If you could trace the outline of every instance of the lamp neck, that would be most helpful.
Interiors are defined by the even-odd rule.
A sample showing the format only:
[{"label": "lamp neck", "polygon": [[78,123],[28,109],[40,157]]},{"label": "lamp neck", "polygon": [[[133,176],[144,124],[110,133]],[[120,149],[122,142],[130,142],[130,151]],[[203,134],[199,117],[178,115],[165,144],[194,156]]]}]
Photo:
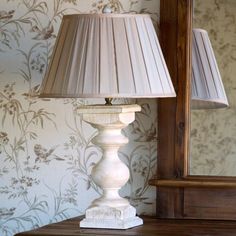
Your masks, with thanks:
[{"label": "lamp neck", "polygon": [[110,105],[111,107],[112,103],[112,98],[105,98],[106,103],[104,104],[106,105]]}]

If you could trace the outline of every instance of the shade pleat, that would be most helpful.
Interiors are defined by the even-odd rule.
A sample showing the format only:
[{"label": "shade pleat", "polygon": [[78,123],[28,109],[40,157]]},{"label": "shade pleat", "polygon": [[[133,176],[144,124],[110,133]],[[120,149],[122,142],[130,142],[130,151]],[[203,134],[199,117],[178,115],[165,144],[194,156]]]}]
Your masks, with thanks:
[{"label": "shade pleat", "polygon": [[192,98],[191,107],[194,109],[200,109],[217,108],[224,107],[228,106],[228,101],[225,92],[221,77],[214,54],[207,32],[205,30],[197,29],[193,29],[193,39],[192,62]]},{"label": "shade pleat", "polygon": [[[214,84],[216,91],[218,97],[225,97],[225,92],[222,80],[220,74],[218,66],[216,60],[215,56],[208,56],[209,64],[212,65],[211,72],[212,73],[212,77],[215,78],[218,76],[220,76],[220,79],[214,79]],[[208,35],[204,35],[206,42],[207,40],[209,44],[206,48],[207,55],[210,55],[212,51],[213,54],[213,49],[209,39],[207,36]]]},{"label": "shade pleat", "polygon": [[[85,39],[85,35],[83,35],[82,36],[81,31],[84,30],[84,19],[81,19],[81,21],[78,21],[78,26],[76,34],[76,36],[74,44],[74,54],[72,60],[71,68],[70,77],[68,77],[69,81],[68,86],[68,92],[69,90],[71,94],[82,93],[83,89],[83,80],[80,79],[81,75],[83,71],[82,65],[83,57],[85,49],[86,40]],[[64,91],[65,93],[66,95],[66,91]]]},{"label": "shade pleat", "polygon": [[[193,44],[192,57],[192,61],[193,65],[194,65],[192,69],[193,73],[193,83],[195,86],[195,90],[193,91],[192,92],[192,98],[194,94],[194,91],[198,94],[199,97],[209,96],[209,90],[207,84],[206,75],[204,72],[202,64],[203,64],[201,56],[199,49],[197,45],[196,37],[194,34],[193,39]],[[196,78],[198,79],[195,79]]]},{"label": "shade pleat", "polygon": [[71,51],[72,51],[73,44],[72,44],[74,36],[74,25],[72,25],[76,22],[72,20],[68,26],[68,30],[66,35],[65,42],[69,42],[68,43],[64,43],[64,45],[62,48],[60,56],[62,58],[64,58],[68,56],[69,59],[67,63],[64,63],[64,61],[60,60],[57,66],[57,69],[55,78],[59,78],[58,79],[54,79],[53,84],[53,89],[62,93],[63,87],[63,85],[67,86],[66,84],[67,76],[66,78],[67,69],[70,65],[70,61],[72,53]]},{"label": "shade pleat", "polygon": [[[79,32],[77,33],[81,35],[81,41],[77,43],[81,44],[81,46],[80,51],[77,52],[78,62],[78,73],[77,71],[78,76],[77,81],[74,81],[72,79],[72,83],[75,82],[77,82],[77,85],[80,93],[82,94],[84,93],[85,81],[84,77],[86,68],[87,47],[88,39],[87,40],[88,34],[88,30],[87,25],[88,27],[88,22],[86,18],[84,19],[83,20],[82,25],[83,27],[81,32]],[[83,32],[83,34],[80,33]],[[92,80],[91,83],[93,82]],[[91,79],[93,79],[92,77]]]},{"label": "shade pleat", "polygon": [[105,33],[100,33],[100,58],[99,56],[100,64],[100,72],[98,75],[100,78],[100,89],[99,94],[106,94],[108,90],[113,92],[118,90],[118,86],[116,74],[116,63],[115,58],[116,58],[115,54],[114,37],[113,29],[113,25],[112,21],[108,21],[106,18],[102,18],[100,22],[100,28],[99,32],[103,32]]},{"label": "shade pleat", "polygon": [[[154,51],[156,48],[155,55],[162,55],[159,57],[155,56],[157,63],[158,64],[156,64],[161,72],[160,75],[160,79],[161,79],[163,84],[163,88],[165,92],[168,95],[172,89],[173,91],[174,89],[173,85],[171,81],[171,80],[166,63],[165,64],[164,56],[163,56],[159,41],[158,40],[156,33],[152,31],[152,33],[150,30],[150,35],[152,35],[153,39],[154,42],[155,40],[155,44],[153,44]],[[161,67],[157,65],[162,65],[162,67]],[[151,22],[147,23],[150,24]],[[165,76],[162,75],[165,74]],[[167,78],[169,79],[164,79]]]},{"label": "shade pleat", "polygon": [[146,29],[144,22],[145,21],[141,18],[139,18],[135,21],[137,22],[137,27],[140,37],[141,45],[146,66],[147,70],[148,78],[149,78],[149,82],[151,85],[158,81],[159,86],[150,86],[151,90],[150,92],[153,93],[159,94],[163,92],[161,82],[159,78],[158,71],[155,65],[155,60],[153,56],[152,50],[148,36],[146,33],[144,33]]},{"label": "shade pleat", "polygon": [[149,15],[129,14],[80,14],[78,15],[70,15],[64,16],[62,22],[56,45],[54,49],[54,55],[48,71],[41,88],[41,97],[162,97],[175,96],[175,92],[164,60],[154,28]]},{"label": "shade pleat", "polygon": [[[74,52],[76,49],[76,44],[71,44],[71,46],[68,52],[68,58],[69,60],[67,64],[65,64],[66,68],[65,69],[65,74],[63,82],[61,89],[61,93],[64,94],[68,90],[70,91],[72,87],[70,77],[72,76],[71,73],[74,69],[75,68],[71,68],[74,66],[73,63],[75,55]],[[77,35],[77,31],[79,22],[78,22],[74,20],[70,23],[70,27],[72,31],[71,37],[72,36],[71,40],[72,42],[76,39]],[[73,31],[74,28],[76,28],[77,29]],[[70,32],[71,31],[68,31],[68,35]],[[76,25],[73,25],[74,24]],[[58,71],[59,73],[59,70]]]},{"label": "shade pleat", "polygon": [[[166,73],[167,69],[165,66],[165,62],[163,58],[163,56],[159,57],[155,56],[158,55],[162,55],[162,51],[161,53],[159,42],[157,38],[157,35],[151,30],[150,24],[152,24],[152,22],[148,21],[145,20],[146,28],[149,37],[150,43],[152,46],[152,52],[156,68],[156,70],[158,73],[158,78],[162,87],[163,92],[168,94],[169,91],[167,89],[167,91],[164,89],[172,87],[172,84],[168,83],[171,81],[170,77],[167,81],[164,76],[161,75],[165,74],[167,76],[169,75],[167,74]],[[158,66],[161,65],[163,66]]]},{"label": "shade pleat", "polygon": [[125,24],[127,33],[127,37],[129,46],[130,59],[132,64],[133,79],[135,84],[135,88],[136,94],[139,90],[141,94],[146,92],[144,91],[150,91],[150,87],[148,81],[145,64],[142,53],[142,51],[140,43],[133,44],[135,43],[132,42],[139,42],[139,38],[137,28],[133,18],[130,19],[126,19],[126,23]]},{"label": "shade pleat", "polygon": [[52,55],[52,59],[48,67],[45,78],[51,77],[49,78],[51,79],[44,79],[42,85],[45,94],[50,94],[53,89],[53,84],[57,77],[57,71],[61,56],[61,55],[66,38],[69,23],[70,22],[65,20],[65,21],[62,22],[61,27],[59,31],[55,47],[58,50],[54,50]]},{"label": "shade pleat", "polygon": [[132,39],[130,42],[129,32],[128,33],[129,27],[128,29],[129,22],[130,18],[129,20],[125,20],[124,25],[125,34],[127,43],[127,49],[129,50],[127,50],[129,57],[130,67],[132,75],[131,73],[132,78],[133,82],[132,80],[134,91],[135,94],[138,91],[136,86],[136,82],[134,74],[135,73],[134,70],[134,64],[132,59],[133,59],[131,55],[131,49]]},{"label": "shade pleat", "polygon": [[133,77],[130,58],[129,53],[129,47],[128,47],[126,31],[124,25],[124,19],[120,18],[113,18],[113,19],[114,35],[115,36],[114,40],[116,53],[117,62],[117,73],[118,79],[117,77],[119,87],[119,91],[123,91],[123,93],[128,94],[128,93],[135,94],[135,91],[133,81]]},{"label": "shade pleat", "polygon": [[[100,26],[95,23],[98,21],[91,22],[91,19],[87,19],[87,37],[86,51],[86,55],[84,63],[84,67],[85,67],[83,79],[84,80],[84,84],[83,93],[89,93],[91,90],[98,94],[98,84],[99,82],[97,78],[98,73],[97,68],[97,63],[99,52],[95,49],[98,49],[99,39],[98,31],[95,30]],[[98,40],[94,42],[93,37],[98,38]]]}]

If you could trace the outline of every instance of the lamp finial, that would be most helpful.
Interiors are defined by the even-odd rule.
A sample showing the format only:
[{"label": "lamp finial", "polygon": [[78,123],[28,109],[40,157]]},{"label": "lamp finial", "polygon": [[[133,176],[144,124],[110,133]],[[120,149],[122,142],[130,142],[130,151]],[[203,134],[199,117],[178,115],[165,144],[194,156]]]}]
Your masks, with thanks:
[{"label": "lamp finial", "polygon": [[113,13],[112,12],[112,10],[109,4],[106,4],[103,9],[102,12],[102,13],[107,14]]}]

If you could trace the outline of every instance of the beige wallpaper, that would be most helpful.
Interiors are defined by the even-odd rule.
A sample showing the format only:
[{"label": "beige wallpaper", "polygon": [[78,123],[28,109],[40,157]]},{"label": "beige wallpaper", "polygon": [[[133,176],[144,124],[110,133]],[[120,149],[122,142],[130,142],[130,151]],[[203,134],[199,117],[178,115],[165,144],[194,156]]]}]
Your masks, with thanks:
[{"label": "beige wallpaper", "polygon": [[210,110],[194,110],[191,114],[191,143],[190,172],[194,175],[211,175],[232,176],[236,176],[236,77],[236,0],[195,0],[195,8],[194,27],[206,29],[209,34],[222,77],[226,92],[230,105],[230,107],[226,109]]},{"label": "beige wallpaper", "polygon": [[[159,1],[155,0],[56,0],[0,0],[0,7],[0,236],[10,236],[18,232],[27,230],[75,216],[82,215],[92,200],[100,195],[100,189],[95,186],[90,176],[92,165],[100,159],[101,154],[97,148],[90,143],[96,131],[82,121],[80,117],[76,112],[76,108],[82,104],[95,102],[99,101],[69,99],[57,100],[38,99],[37,96],[43,76],[47,67],[60,23],[63,14],[86,12],[100,12],[104,5],[108,2],[112,4],[114,10],[120,12],[145,12],[150,14],[157,25],[159,6]],[[130,139],[130,143],[120,150],[120,156],[130,169],[131,178],[121,192],[122,196],[127,197],[136,208],[139,214],[155,214],[155,188],[151,188],[148,184],[148,180],[155,174],[156,168],[157,118],[156,100],[136,100],[142,107],[142,112],[137,115],[135,122],[124,131]],[[131,102],[125,100],[121,102]]]}]

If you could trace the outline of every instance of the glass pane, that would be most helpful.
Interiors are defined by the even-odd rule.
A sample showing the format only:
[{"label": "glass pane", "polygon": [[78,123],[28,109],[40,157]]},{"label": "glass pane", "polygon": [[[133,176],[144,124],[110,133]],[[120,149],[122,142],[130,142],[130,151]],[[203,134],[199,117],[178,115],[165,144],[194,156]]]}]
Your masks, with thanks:
[{"label": "glass pane", "polygon": [[236,176],[236,0],[195,0],[194,13],[194,28],[200,28],[205,29],[208,33],[216,58],[221,75],[225,90],[229,102],[230,108],[191,110],[191,131],[190,154],[190,175],[197,175],[231,176]]}]

